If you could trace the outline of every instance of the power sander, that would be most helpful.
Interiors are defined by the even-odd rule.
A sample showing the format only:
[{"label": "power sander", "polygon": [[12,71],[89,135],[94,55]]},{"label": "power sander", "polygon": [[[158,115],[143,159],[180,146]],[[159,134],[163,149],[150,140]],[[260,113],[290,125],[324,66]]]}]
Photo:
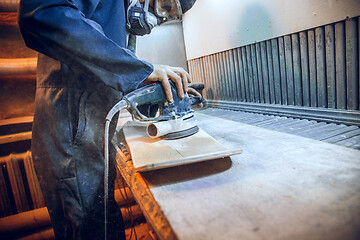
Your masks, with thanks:
[{"label": "power sander", "polygon": [[141,125],[146,126],[147,135],[151,138],[175,139],[188,136],[195,133],[199,130],[194,112],[191,108],[192,105],[201,103],[202,101],[201,97],[189,97],[187,93],[184,93],[184,98],[180,99],[177,94],[176,88],[174,82],[170,81],[169,80],[173,97],[173,102],[169,103],[167,100],[162,84],[159,83],[146,86],[127,94],[122,101],[126,101],[126,108],[131,114],[134,120],[130,124],[137,125]]}]

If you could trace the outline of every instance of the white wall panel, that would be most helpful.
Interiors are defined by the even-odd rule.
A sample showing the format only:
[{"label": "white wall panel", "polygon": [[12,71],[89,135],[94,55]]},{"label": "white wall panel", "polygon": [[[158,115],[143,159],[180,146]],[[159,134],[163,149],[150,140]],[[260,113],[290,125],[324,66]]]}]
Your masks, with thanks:
[{"label": "white wall panel", "polygon": [[184,41],[182,27],[181,23],[177,22],[178,23],[165,24],[154,28],[150,35],[142,36],[137,37],[137,49],[136,54],[139,58],[154,64],[163,64],[172,66],[181,67],[187,70],[186,58],[185,54]]},{"label": "white wall panel", "polygon": [[187,59],[193,59],[198,57],[265,40],[308,29],[339,21],[360,15],[360,0],[197,0],[194,6],[186,15],[183,23],[185,43]]}]

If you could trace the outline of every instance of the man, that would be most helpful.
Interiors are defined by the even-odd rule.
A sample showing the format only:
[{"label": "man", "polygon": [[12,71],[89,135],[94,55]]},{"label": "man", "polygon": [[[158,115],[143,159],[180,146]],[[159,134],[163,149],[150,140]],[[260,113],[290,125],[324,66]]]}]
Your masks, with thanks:
[{"label": "man", "polygon": [[[39,52],[33,133],[32,150],[34,164],[41,185],[57,239],[104,239],[104,189],[103,185],[104,159],[103,155],[104,123],[108,111],[122,98],[123,94],[135,90],[142,83],[148,84],[157,81],[161,81],[165,89],[168,101],[172,101],[168,78],[175,82],[178,90],[178,94],[181,98],[187,90],[190,77],[183,69],[158,65],[152,65],[139,59],[126,48],[126,7],[123,0],[24,0],[20,2],[19,15],[19,26],[27,46]],[[108,239],[125,239],[121,213],[110,190],[110,195]],[[112,190],[115,177],[115,169],[112,165],[109,183]]]}]

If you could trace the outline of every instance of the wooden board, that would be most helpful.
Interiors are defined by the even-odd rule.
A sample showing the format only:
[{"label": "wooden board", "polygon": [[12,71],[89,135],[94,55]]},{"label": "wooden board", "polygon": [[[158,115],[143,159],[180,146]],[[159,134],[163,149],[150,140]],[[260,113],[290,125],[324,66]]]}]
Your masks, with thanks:
[{"label": "wooden board", "polygon": [[134,168],[139,171],[146,171],[169,167],[192,163],[231,156],[232,155],[241,153],[241,149],[229,149],[223,146],[201,129],[197,133],[187,137],[174,140],[165,140],[161,138],[151,139],[146,134],[145,127],[141,126],[132,126],[130,121],[123,128],[127,144],[128,144],[132,158]]},{"label": "wooden board", "polygon": [[197,115],[199,126],[224,145],[231,148],[240,146],[244,150],[242,154],[219,160],[204,162],[140,173],[135,171],[130,161],[125,157],[117,157],[119,169],[141,207],[148,221],[161,239],[310,239],[317,240],[358,239],[360,216],[358,212],[360,205],[360,190],[358,182],[360,174],[360,151],[326,143],[235,122],[215,117],[225,115],[225,112],[200,111]]},{"label": "wooden board", "polygon": [[[278,132],[272,131],[198,114],[199,125],[226,146],[231,147],[241,146],[244,153],[224,160],[204,164],[200,163],[175,169],[166,169],[145,173],[143,175],[157,203],[161,208],[179,239],[322,239],[357,239],[360,220],[358,212],[360,205],[360,189],[358,184],[360,156],[358,151]],[[344,220],[351,219],[351,223]]]}]

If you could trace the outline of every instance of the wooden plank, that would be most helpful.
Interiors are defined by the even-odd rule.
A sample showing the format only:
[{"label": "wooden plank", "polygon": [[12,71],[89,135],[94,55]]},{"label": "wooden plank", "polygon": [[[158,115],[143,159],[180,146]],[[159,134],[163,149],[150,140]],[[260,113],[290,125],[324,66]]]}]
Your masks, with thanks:
[{"label": "wooden plank", "polygon": [[252,68],[253,68],[252,64],[251,55],[251,49],[249,45],[248,44],[245,48],[246,50],[247,66],[248,70],[249,82],[249,91],[250,97],[249,101],[254,102],[255,100],[254,83],[254,79],[253,72]]},{"label": "wooden plank", "polygon": [[6,159],[6,164],[8,172],[12,190],[15,202],[16,208],[18,212],[22,212],[30,210],[30,206],[29,206],[25,192],[25,187],[24,189],[23,181],[20,169],[19,168],[19,159],[18,159],[11,154]]},{"label": "wooden plank", "polygon": [[245,87],[245,76],[243,64],[243,60],[241,48],[236,48],[238,57],[240,81],[241,97],[240,101],[244,101],[246,100]]},{"label": "wooden plank", "polygon": [[241,94],[240,79],[239,62],[238,53],[238,49],[234,48],[236,49],[232,49],[232,57],[234,65],[234,77],[235,85],[236,97],[236,101],[241,101]]},{"label": "wooden plank", "polygon": [[325,35],[323,26],[315,29],[316,49],[316,57],[317,79],[317,88],[318,106],[321,107],[327,107],[327,90],[326,75],[325,54]]},{"label": "wooden plank", "polygon": [[347,94],[346,93],[346,59],[345,55],[346,51],[345,28],[345,24],[344,22],[340,22],[335,24],[335,57],[336,67],[335,71],[336,83],[336,108],[341,109],[346,109]]},{"label": "wooden plank", "polygon": [[41,188],[35,171],[30,151],[29,151],[21,155],[21,157],[24,161],[24,165],[29,186],[31,196],[34,207],[35,208],[40,208],[45,206],[45,204]]},{"label": "wooden plank", "polygon": [[309,77],[310,83],[310,106],[312,107],[316,107],[318,106],[317,87],[317,79],[316,56],[316,52],[315,31],[313,30],[309,30],[308,33],[308,40],[309,60]]},{"label": "wooden plank", "polygon": [[302,82],[302,83],[303,105],[309,107],[310,105],[310,93],[309,72],[309,63],[308,44],[307,33],[305,32],[301,32],[299,33],[300,43],[300,48],[301,62]]},{"label": "wooden plank", "polygon": [[3,172],[3,165],[7,163],[0,162],[0,218],[7,216],[12,214],[12,209],[9,197],[9,194],[6,187],[6,181]]},{"label": "wooden plank", "polygon": [[267,41],[266,42],[267,53],[268,69],[269,83],[270,99],[270,103],[274,104],[275,102],[275,85],[274,81],[273,64],[273,60],[272,55],[273,55],[271,46],[271,42],[269,40]]},{"label": "wooden plank", "polygon": [[[241,149],[232,149],[226,148],[201,129],[197,133],[187,137],[174,140],[167,140],[160,138],[152,139],[147,136],[146,131],[146,125],[140,127],[136,125],[126,124],[123,128],[124,134],[131,153],[133,165],[136,171],[147,171],[192,163],[221,158],[241,153]],[[204,145],[204,140],[207,143]]]},{"label": "wooden plank", "polygon": [[23,132],[31,131],[33,119],[33,116],[27,116],[23,117],[19,117],[7,119],[4,119],[0,120],[0,135],[4,135],[16,133]]},{"label": "wooden plank", "polygon": [[274,78],[275,98],[275,103],[277,104],[281,104],[281,98],[282,100],[281,93],[281,79],[280,72],[279,53],[278,43],[277,39],[273,39],[271,40],[272,52],[273,70]]},{"label": "wooden plank", "polygon": [[300,59],[300,50],[299,35],[296,33],[291,35],[292,45],[293,64],[294,84],[294,95],[295,105],[300,106],[304,105],[303,104],[302,85],[301,60]]},{"label": "wooden plank", "polygon": [[261,48],[260,43],[256,43],[255,47],[256,55],[257,72],[258,76],[259,92],[259,101],[260,103],[264,103],[264,92],[263,79],[263,75],[261,53]]},{"label": "wooden plank", "polygon": [[246,48],[244,47],[241,48],[242,55],[242,59],[244,72],[245,86],[245,93],[246,97],[245,101],[249,102],[250,101],[251,101],[250,95],[249,78],[248,67],[247,63]]},{"label": "wooden plank", "polygon": [[256,58],[256,55],[255,44],[251,44],[250,47],[251,52],[252,70],[253,74],[254,88],[254,98],[255,102],[259,102],[260,100],[259,86],[258,73]]},{"label": "wooden plank", "polygon": [[29,132],[19,133],[13,134],[2,136],[0,136],[0,144],[4,144],[17,142],[22,141],[31,140],[32,136],[32,132],[31,131]]},{"label": "wooden plank", "polygon": [[347,84],[347,109],[355,110],[359,110],[359,58],[358,53],[359,55],[358,48],[358,36],[357,19],[356,18],[345,21],[346,45],[346,62]]},{"label": "wooden plank", "polygon": [[264,97],[264,102],[266,103],[270,103],[270,94],[269,77],[268,66],[267,53],[266,44],[265,42],[261,42],[260,44],[261,52],[261,59],[262,71],[263,71],[262,75],[263,79]]},{"label": "wooden plank", "polygon": [[285,53],[286,68],[287,88],[288,103],[289,105],[293,105],[295,104],[294,93],[294,86],[293,67],[292,49],[291,42],[291,36],[289,35],[285,36],[284,35]]},{"label": "wooden plank", "polygon": [[328,104],[327,104],[329,108],[336,108],[336,89],[335,62],[335,34],[334,27],[331,23],[331,25],[326,25],[325,28],[325,40],[326,62],[326,68],[327,90],[327,98]]},{"label": "wooden plank", "polygon": [[281,103],[285,105],[289,104],[288,103],[287,96],[287,89],[286,70],[285,51],[284,41],[283,37],[279,37],[278,39],[279,49],[279,55],[280,71],[281,93],[282,99]]}]

